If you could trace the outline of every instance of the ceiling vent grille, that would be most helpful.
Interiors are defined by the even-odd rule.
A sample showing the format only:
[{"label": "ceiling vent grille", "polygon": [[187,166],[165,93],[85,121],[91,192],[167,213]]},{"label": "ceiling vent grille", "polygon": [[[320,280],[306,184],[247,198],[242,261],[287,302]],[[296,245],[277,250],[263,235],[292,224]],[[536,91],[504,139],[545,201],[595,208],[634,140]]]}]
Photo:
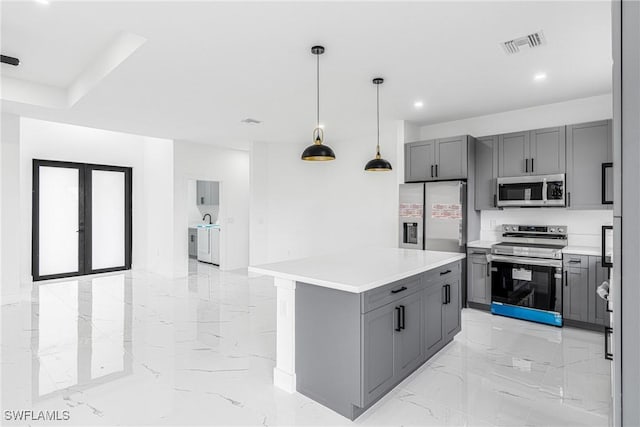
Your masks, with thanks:
[{"label": "ceiling vent grille", "polygon": [[501,43],[506,53],[510,55],[520,52],[522,48],[528,47],[529,48],[533,48],[541,46],[547,43],[542,30],[534,33]]}]

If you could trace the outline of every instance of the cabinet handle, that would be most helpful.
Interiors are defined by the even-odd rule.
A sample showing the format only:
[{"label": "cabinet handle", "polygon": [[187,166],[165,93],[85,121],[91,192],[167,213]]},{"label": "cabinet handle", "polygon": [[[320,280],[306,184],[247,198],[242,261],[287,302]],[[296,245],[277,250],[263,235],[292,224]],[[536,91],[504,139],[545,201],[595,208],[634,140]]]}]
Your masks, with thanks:
[{"label": "cabinet handle", "polygon": [[440,272],[440,276],[447,275],[445,274],[451,273],[451,270],[445,270],[447,271]]},{"label": "cabinet handle", "polygon": [[451,300],[451,293],[450,291],[451,287],[448,283],[446,286],[446,291],[447,299],[446,303],[449,304],[450,304]]},{"label": "cabinet handle", "polygon": [[442,303],[443,305],[447,304],[447,294],[446,285],[443,285],[442,289],[443,293],[443,298]]},{"label": "cabinet handle", "polygon": [[533,174],[534,170],[534,158],[531,158],[531,171]]},{"label": "cabinet handle", "polygon": [[433,170],[433,165],[431,165],[431,177],[433,178],[434,177]]},{"label": "cabinet handle", "polygon": [[402,292],[408,289],[406,288],[408,287],[402,286],[401,288],[394,290],[391,291],[391,294],[394,294]]},{"label": "cabinet handle", "polygon": [[204,204],[204,197],[199,198],[201,199],[201,202],[199,203]]},{"label": "cabinet handle", "polygon": [[568,273],[565,269],[564,275],[565,281],[565,287],[569,286],[568,285]]},{"label": "cabinet handle", "polygon": [[528,159],[525,159],[525,172],[528,172]]},{"label": "cabinet handle", "polygon": [[497,196],[495,193],[493,196],[493,203],[494,207],[497,207]]},{"label": "cabinet handle", "polygon": [[402,330],[406,329],[405,328],[405,307],[404,305],[400,305],[400,311],[401,315],[400,318],[401,322],[399,328]]},{"label": "cabinet handle", "polygon": [[436,163],[435,168],[435,176],[438,177],[438,166]]},{"label": "cabinet handle", "polygon": [[569,191],[567,194],[567,206],[571,207],[571,194]]},{"label": "cabinet handle", "polygon": [[604,351],[605,359],[609,360],[613,360],[613,355],[609,350],[609,344],[608,346],[609,341],[609,337],[612,332],[613,332],[613,328],[609,327],[605,327],[604,340]]},{"label": "cabinet handle", "polygon": [[578,263],[581,263],[581,260],[577,259],[571,259],[567,262],[570,263],[574,264]]},{"label": "cabinet handle", "polygon": [[486,253],[484,252],[478,252],[474,251],[470,254],[475,255],[486,255]]},{"label": "cabinet handle", "polygon": [[400,314],[400,308],[396,306],[395,308],[396,312],[396,325],[395,331],[399,332],[400,330],[401,332],[400,323],[401,325]]},{"label": "cabinet handle", "polygon": [[491,276],[490,275],[491,267],[490,268],[490,264],[491,263],[487,262],[487,277]]}]

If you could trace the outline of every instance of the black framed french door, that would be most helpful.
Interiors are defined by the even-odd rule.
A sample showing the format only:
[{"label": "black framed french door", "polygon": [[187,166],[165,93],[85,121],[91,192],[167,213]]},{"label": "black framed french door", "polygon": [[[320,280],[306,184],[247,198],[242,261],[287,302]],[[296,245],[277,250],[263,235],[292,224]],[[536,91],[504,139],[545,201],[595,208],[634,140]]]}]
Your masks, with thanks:
[{"label": "black framed french door", "polygon": [[32,235],[32,274],[35,281],[130,269],[132,246],[132,168],[125,167],[33,159]]}]

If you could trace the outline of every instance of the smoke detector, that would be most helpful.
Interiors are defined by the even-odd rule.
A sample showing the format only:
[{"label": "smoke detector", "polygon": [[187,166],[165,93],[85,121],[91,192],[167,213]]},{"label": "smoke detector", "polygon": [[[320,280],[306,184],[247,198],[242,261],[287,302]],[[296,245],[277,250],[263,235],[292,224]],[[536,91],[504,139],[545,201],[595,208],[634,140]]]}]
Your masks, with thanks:
[{"label": "smoke detector", "polygon": [[246,118],[242,120],[241,119],[241,123],[248,124],[259,124],[263,122],[261,121],[256,119],[250,118]]},{"label": "smoke detector", "polygon": [[515,54],[519,52],[524,48],[528,48],[532,49],[546,44],[546,40],[542,31],[542,30],[534,33],[501,43],[506,53],[509,55]]}]

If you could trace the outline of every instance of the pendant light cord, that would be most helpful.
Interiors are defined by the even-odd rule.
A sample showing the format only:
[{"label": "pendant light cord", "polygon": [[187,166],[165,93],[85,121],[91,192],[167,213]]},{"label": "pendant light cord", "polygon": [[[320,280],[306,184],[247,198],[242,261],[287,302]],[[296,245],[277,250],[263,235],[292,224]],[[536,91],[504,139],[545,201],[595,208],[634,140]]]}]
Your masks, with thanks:
[{"label": "pendant light cord", "polygon": [[380,134],[379,117],[379,84],[376,85],[377,99],[377,155],[380,155],[380,147],[379,143],[380,137],[379,139]]},{"label": "pendant light cord", "polygon": [[320,91],[319,70],[319,54],[316,54],[317,62],[317,122],[316,127],[320,128],[319,115],[319,111],[320,101],[319,99],[320,95]]}]

